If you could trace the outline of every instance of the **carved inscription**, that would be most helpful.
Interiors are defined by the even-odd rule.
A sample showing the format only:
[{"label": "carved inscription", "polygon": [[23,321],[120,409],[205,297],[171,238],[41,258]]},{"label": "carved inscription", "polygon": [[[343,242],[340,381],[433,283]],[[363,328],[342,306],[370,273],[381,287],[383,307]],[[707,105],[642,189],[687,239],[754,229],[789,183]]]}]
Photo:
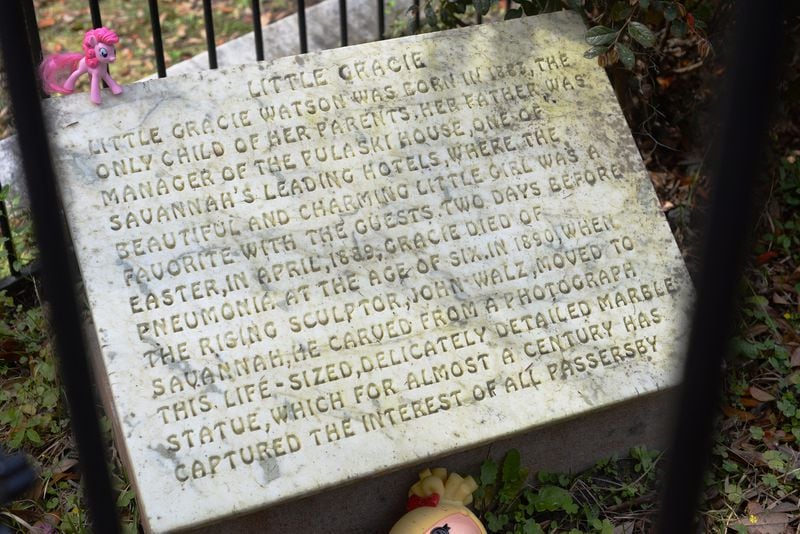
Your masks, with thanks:
[{"label": "carved inscription", "polygon": [[[148,426],[143,446],[165,457],[160,475],[182,485],[235,477],[253,478],[264,488],[277,479],[286,458],[321,458],[375,439],[384,444],[425,428],[452,428],[508,413],[537,424],[577,409],[599,406],[629,379],[642,381],[641,392],[662,386],[665,379],[643,378],[670,368],[688,284],[622,118],[602,74],[581,56],[582,44],[542,45],[497,61],[441,61],[442,49],[477,38],[472,54],[481,54],[488,30],[433,39],[417,37],[398,47],[372,45],[368,53],[339,53],[214,75],[224,82],[224,93],[204,97],[191,80],[171,82],[185,95],[121,118],[118,129],[93,129],[72,148],[91,184],[71,208],[91,211],[91,229],[83,221],[77,235],[94,234],[92,246],[112,274],[105,289],[89,285],[99,327],[108,335],[98,296],[104,291],[117,301],[113,334],[126,340],[125,372],[136,376],[139,399],[129,416]],[[532,30],[518,23],[511,35],[525,42]],[[493,429],[475,439],[454,438],[453,446],[491,438]],[[83,246],[84,272],[92,261]]]}]

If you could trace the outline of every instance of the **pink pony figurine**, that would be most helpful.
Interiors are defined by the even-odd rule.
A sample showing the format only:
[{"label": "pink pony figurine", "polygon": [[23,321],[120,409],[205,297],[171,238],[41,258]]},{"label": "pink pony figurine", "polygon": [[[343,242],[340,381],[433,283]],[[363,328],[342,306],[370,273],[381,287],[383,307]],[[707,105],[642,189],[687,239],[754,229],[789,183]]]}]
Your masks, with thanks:
[{"label": "pink pony figurine", "polygon": [[77,79],[83,74],[88,72],[90,77],[90,96],[92,103],[101,104],[101,79],[105,81],[113,94],[117,95],[123,93],[123,88],[112,79],[108,70],[108,64],[115,61],[115,45],[119,42],[119,38],[115,32],[105,27],[100,27],[86,32],[83,41],[83,53],[66,53],[49,55],[45,58],[40,66],[40,74],[45,92],[49,94],[54,93],[69,94],[73,93]]}]

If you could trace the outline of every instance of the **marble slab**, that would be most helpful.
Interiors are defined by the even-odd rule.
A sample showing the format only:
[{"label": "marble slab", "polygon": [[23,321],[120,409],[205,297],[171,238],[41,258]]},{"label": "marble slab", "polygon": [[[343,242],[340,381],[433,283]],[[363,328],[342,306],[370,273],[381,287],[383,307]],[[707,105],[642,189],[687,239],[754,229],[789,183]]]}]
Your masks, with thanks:
[{"label": "marble slab", "polygon": [[160,532],[196,527],[366,477],[473,447],[670,388],[677,383],[692,290],[687,273],[604,71],[584,56],[583,23],[567,12],[370,44],[131,85],[117,98],[104,91],[101,107],[82,94],[46,101],[65,206],[96,330],[107,400],[147,529]]}]

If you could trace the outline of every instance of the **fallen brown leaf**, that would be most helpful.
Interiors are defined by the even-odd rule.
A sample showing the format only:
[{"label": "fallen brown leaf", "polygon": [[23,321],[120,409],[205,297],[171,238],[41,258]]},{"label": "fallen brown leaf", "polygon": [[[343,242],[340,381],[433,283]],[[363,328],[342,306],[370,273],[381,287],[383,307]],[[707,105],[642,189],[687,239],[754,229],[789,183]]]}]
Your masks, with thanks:
[{"label": "fallen brown leaf", "polygon": [[79,464],[79,462],[77,459],[69,458],[64,458],[56,467],[52,468],[54,473],[62,473],[70,470],[75,466]]},{"label": "fallen brown leaf", "polygon": [[773,250],[769,250],[757,256],[756,260],[759,265],[762,265],[768,262],[778,256],[777,252]]},{"label": "fallen brown leaf", "polygon": [[671,86],[675,79],[675,76],[657,76],[656,80],[661,89],[667,89]]},{"label": "fallen brown leaf", "polygon": [[775,397],[767,392],[755,386],[751,386],[749,389],[750,395],[755,399],[762,402],[767,402],[775,400]]},{"label": "fallen brown leaf", "polygon": [[800,503],[783,501],[775,505],[768,508],[768,512],[780,512],[797,513],[798,509],[800,509]]},{"label": "fallen brown leaf", "polygon": [[80,473],[55,473],[52,478],[52,482],[57,482],[61,480],[80,480],[81,478]]},{"label": "fallen brown leaf", "polygon": [[797,347],[793,352],[791,358],[790,363],[792,367],[800,367],[800,347]]},{"label": "fallen brown leaf", "polygon": [[762,323],[760,323],[755,325],[747,330],[747,335],[753,337],[769,331],[769,327]]},{"label": "fallen brown leaf", "polygon": [[747,529],[748,534],[785,534],[788,526],[791,519],[789,515],[784,513],[768,513],[759,514],[751,514],[744,518],[740,518],[739,523],[732,527],[742,526]]},{"label": "fallen brown leaf", "polygon": [[755,416],[745,411],[734,408],[730,406],[723,406],[723,412],[725,416],[732,417],[736,417],[745,422],[749,421],[755,418]]},{"label": "fallen brown leaf", "polygon": [[636,531],[635,528],[637,523],[630,521],[628,522],[622,523],[614,526],[613,534],[632,534]]},{"label": "fallen brown leaf", "polygon": [[51,524],[45,521],[37,521],[33,526],[32,532],[36,534],[58,534],[57,528]]},{"label": "fallen brown leaf", "polygon": [[40,29],[44,29],[55,25],[56,24],[56,20],[54,18],[50,17],[43,17],[38,20],[38,26]]},{"label": "fallen brown leaf", "polygon": [[773,293],[773,299],[772,297],[773,303],[784,305],[789,305],[790,303],[787,299],[777,293]]}]

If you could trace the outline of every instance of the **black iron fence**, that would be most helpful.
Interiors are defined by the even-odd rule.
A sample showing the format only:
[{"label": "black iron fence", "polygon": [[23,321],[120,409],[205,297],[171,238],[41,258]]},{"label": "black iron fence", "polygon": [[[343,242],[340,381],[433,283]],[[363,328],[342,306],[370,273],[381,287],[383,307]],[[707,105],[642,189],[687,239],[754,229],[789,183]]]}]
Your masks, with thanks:
[{"label": "black iron fence", "polygon": [[[719,155],[697,289],[698,295],[690,338],[678,420],[671,450],[672,459],[666,479],[659,531],[663,534],[690,532],[704,470],[708,460],[723,359],[734,315],[736,288],[744,255],[754,178],[765,134],[770,100],[768,92],[778,78],[777,52],[780,39],[783,2],[765,10],[757,1],[742,2],[739,19],[748,21],[746,27],[737,33],[732,55],[734,68],[729,69],[726,87],[732,88],[719,117],[725,126],[718,142]],[[42,57],[32,0],[13,0],[6,5],[0,21],[0,42],[15,117],[25,117],[24,121],[17,120],[18,140],[42,257],[42,271],[45,294],[51,305],[51,320],[64,385],[72,414],[73,428],[81,457],[93,459],[82,464],[86,495],[96,532],[119,532],[115,503],[105,463],[97,460],[105,455],[91,390],[85,386],[91,379],[71,274],[63,265],[70,252],[60,209],[33,67]],[[149,0],[154,50],[159,77],[166,75],[157,0]],[[217,68],[211,0],[203,0],[209,67]],[[259,2],[253,0],[252,5],[257,59],[263,59]],[[307,52],[304,0],[297,0],[300,51]],[[14,264],[17,257],[13,243],[7,240],[4,245],[14,279],[25,273]],[[339,0],[341,43],[347,45],[346,0]],[[89,0],[93,26],[102,25],[99,0]],[[11,235],[6,210],[0,202],[0,233]],[[384,36],[383,0],[378,0],[378,36]],[[415,24],[419,25],[419,0],[414,1]],[[21,49],[31,50],[31,54],[18,54]]]},{"label": "black iron fence", "polygon": [[[25,279],[38,272],[38,263],[20,265],[18,252],[14,242],[7,205],[0,198],[0,237],[3,241],[4,260],[0,264],[0,290],[9,289],[25,283]],[[42,61],[42,49],[35,8],[32,0],[19,0],[31,59],[35,65]],[[167,76],[161,24],[159,16],[158,0],[148,0],[148,7],[153,43],[153,51],[158,77],[162,78]],[[209,68],[214,69],[218,68],[217,59],[212,0],[203,0],[203,13]],[[260,61],[264,59],[264,49],[261,16],[261,0],[251,0],[251,8],[256,59]],[[296,0],[299,47],[301,53],[308,52],[305,0]],[[347,0],[339,0],[339,29],[341,46],[348,46]],[[385,8],[385,0],[375,0],[377,4],[377,35],[379,39],[385,38],[386,31]],[[94,28],[102,26],[102,17],[99,0],[88,0],[92,24]],[[414,0],[411,9],[414,28],[420,28],[420,0]],[[0,176],[0,189],[4,184],[4,177]],[[481,22],[480,13],[476,19]]]}]

